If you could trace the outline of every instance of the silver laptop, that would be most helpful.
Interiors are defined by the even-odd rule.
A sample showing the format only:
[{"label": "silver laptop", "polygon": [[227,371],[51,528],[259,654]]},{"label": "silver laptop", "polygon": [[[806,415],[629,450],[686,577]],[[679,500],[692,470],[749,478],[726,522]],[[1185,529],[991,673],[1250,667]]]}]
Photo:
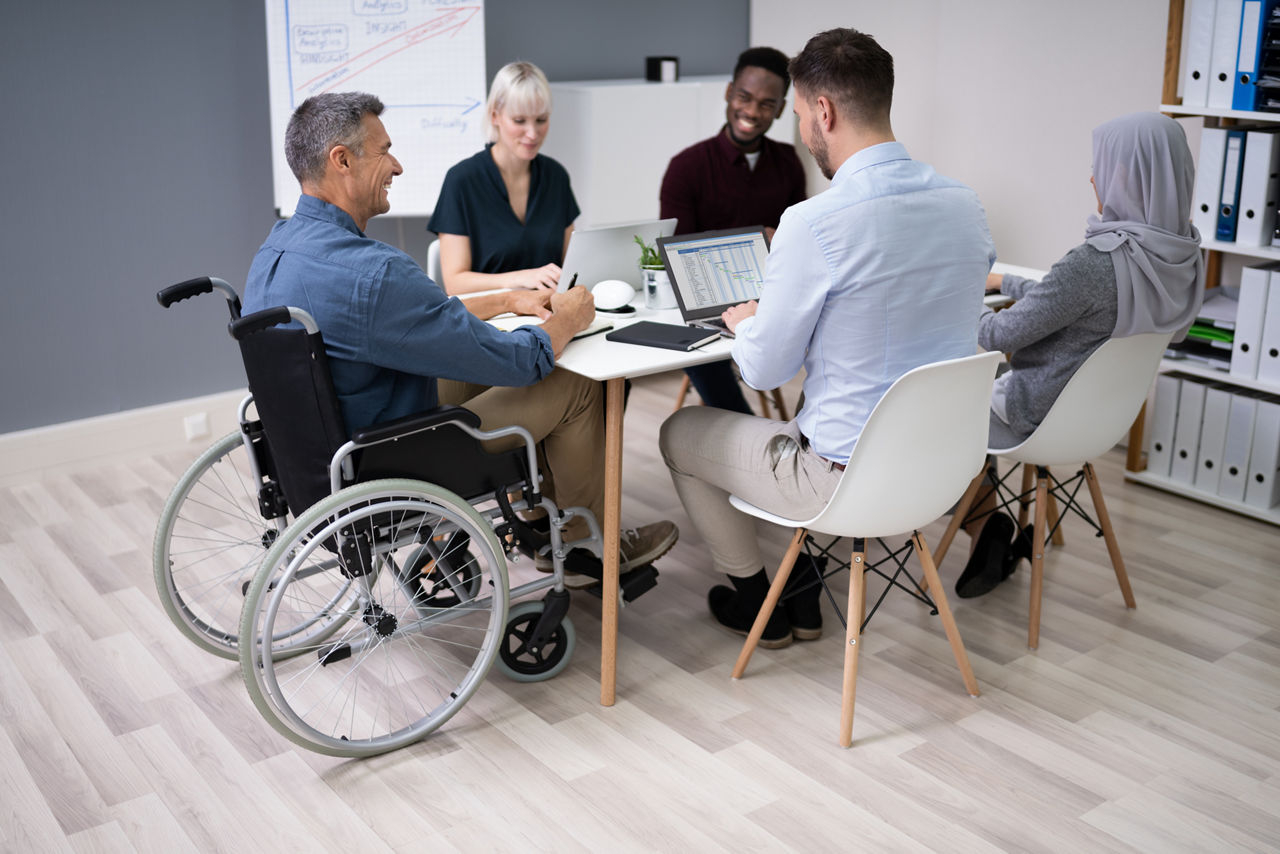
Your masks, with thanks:
[{"label": "silver laptop", "polygon": [[760,297],[764,280],[768,250],[763,228],[752,227],[659,238],[658,245],[682,315],[688,325],[717,329],[727,337],[731,337],[719,315],[731,307]]},{"label": "silver laptop", "polygon": [[576,275],[576,285],[592,288],[602,280],[622,280],[631,285],[638,291],[642,285],[639,268],[640,248],[635,241],[636,235],[652,246],[656,238],[673,234],[677,220],[670,218],[661,220],[648,220],[590,229],[575,229],[571,234],[557,290],[565,291]]}]

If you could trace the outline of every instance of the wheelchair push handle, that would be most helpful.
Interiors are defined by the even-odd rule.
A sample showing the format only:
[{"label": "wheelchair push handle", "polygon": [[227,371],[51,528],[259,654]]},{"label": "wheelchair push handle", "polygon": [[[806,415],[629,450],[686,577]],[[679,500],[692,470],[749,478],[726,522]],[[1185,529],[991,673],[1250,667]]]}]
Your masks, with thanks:
[{"label": "wheelchair push handle", "polygon": [[167,308],[175,303],[198,295],[210,293],[216,289],[225,293],[232,320],[238,319],[241,315],[241,303],[238,293],[225,281],[215,277],[204,276],[191,279],[162,289],[156,294],[157,300],[162,307]]},{"label": "wheelchair push handle", "polygon": [[232,321],[229,327],[230,334],[236,341],[241,341],[248,336],[276,326],[295,321],[299,323],[310,333],[317,333],[318,327],[313,317],[304,310],[294,307],[279,306],[262,310]]}]

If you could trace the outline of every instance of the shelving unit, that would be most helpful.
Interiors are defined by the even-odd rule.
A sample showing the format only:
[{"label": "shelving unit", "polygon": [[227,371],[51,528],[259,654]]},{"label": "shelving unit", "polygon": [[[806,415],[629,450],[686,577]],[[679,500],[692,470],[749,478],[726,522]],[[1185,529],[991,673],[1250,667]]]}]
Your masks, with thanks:
[{"label": "shelving unit", "polygon": [[[1243,123],[1280,124],[1280,113],[1243,111],[1203,107],[1183,107],[1178,92],[1183,24],[1184,0],[1170,0],[1161,111],[1175,118],[1198,117],[1205,120],[1207,126],[1225,127]],[[1143,450],[1145,407],[1130,432],[1125,476],[1127,480],[1144,484],[1280,526],[1280,506],[1262,509],[1196,489],[1191,485],[1146,471],[1146,458]],[[1280,261],[1280,246],[1256,247],[1202,238],[1202,245],[1207,253],[1207,287],[1217,287],[1222,255],[1229,255],[1266,261]],[[1263,391],[1280,396],[1280,387],[1268,383],[1234,377],[1228,373],[1186,360],[1163,360],[1162,370],[1202,377],[1243,389]]]}]

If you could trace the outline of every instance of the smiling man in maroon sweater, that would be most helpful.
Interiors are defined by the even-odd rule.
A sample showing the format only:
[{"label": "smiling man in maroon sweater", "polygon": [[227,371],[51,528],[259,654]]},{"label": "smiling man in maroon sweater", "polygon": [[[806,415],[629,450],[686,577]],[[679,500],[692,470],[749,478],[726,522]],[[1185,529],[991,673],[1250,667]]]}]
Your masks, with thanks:
[{"label": "smiling man in maroon sweater", "polygon": [[[764,136],[775,120],[782,116],[789,84],[788,57],[771,47],[750,48],[739,56],[732,79],[726,89],[726,123],[717,134],[682,151],[672,159],[663,178],[660,194],[661,218],[677,217],[676,234],[762,225],[770,238],[785,208],[806,199],[804,172],[793,146]],[[751,414],[728,360],[687,369],[694,387],[707,405]]]}]

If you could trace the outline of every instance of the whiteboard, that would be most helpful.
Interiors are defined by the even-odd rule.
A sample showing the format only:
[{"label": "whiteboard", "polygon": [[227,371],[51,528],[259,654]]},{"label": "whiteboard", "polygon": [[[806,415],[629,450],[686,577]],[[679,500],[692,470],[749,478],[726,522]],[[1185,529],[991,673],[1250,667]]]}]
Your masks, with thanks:
[{"label": "whiteboard", "polygon": [[405,171],[391,185],[391,215],[426,216],[432,212],[447,168],[480,150],[484,143],[485,58],[483,0],[266,0],[274,195],[275,204],[281,216],[292,215],[301,189],[284,158],[284,133],[293,109],[310,95],[335,91],[364,91],[378,96],[386,108],[381,118],[392,140],[393,151]]}]

